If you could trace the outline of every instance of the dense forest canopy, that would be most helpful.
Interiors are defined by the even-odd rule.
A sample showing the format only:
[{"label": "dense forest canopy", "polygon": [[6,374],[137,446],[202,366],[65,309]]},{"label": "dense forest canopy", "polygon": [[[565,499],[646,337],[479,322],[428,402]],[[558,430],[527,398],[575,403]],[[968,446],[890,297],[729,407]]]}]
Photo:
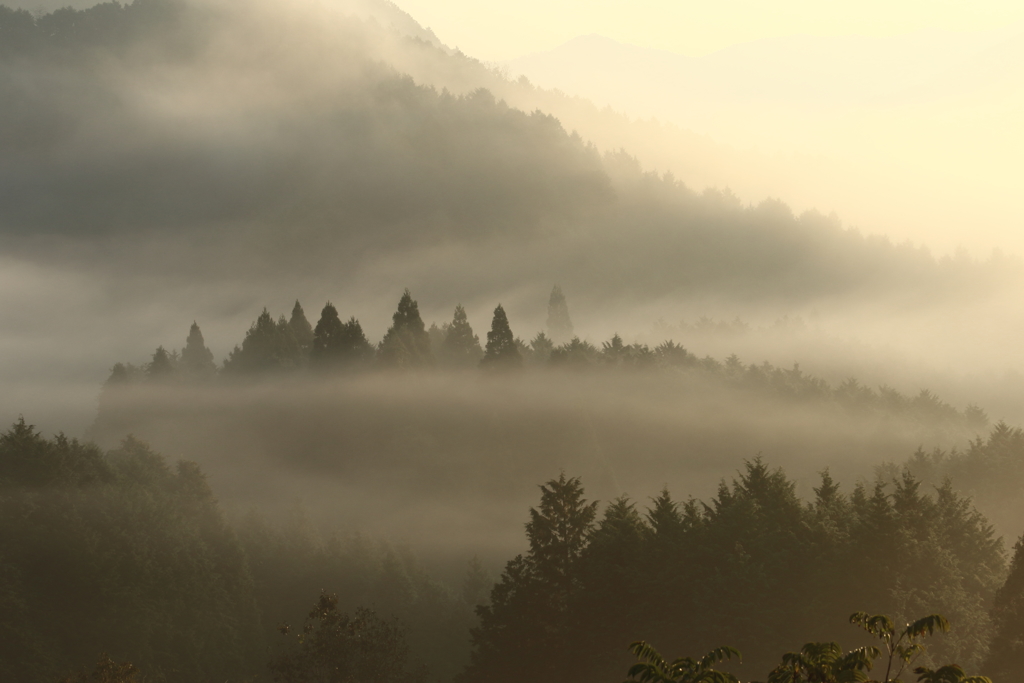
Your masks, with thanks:
[{"label": "dense forest canopy", "polygon": [[[623,495],[608,501],[588,501],[581,479],[561,475],[543,485],[526,525],[528,552],[508,561],[496,585],[475,559],[452,588],[432,580],[407,552],[358,536],[321,537],[300,508],[274,523],[254,513],[228,519],[221,510],[197,464],[182,461],[173,467],[145,444],[129,437],[109,453],[65,437],[45,438],[22,420],[0,435],[0,535],[5,551],[0,560],[1,673],[13,680],[48,680],[91,663],[98,651],[131,661],[149,676],[168,681],[266,680],[271,673],[296,682],[333,656],[337,665],[388,672],[380,681],[458,677],[458,681],[559,680],[581,673],[588,680],[620,676],[631,661],[624,645],[637,638],[704,651],[728,641],[745,652],[742,665],[726,665],[747,680],[774,666],[780,653],[812,638],[857,641],[856,634],[839,626],[858,606],[904,618],[939,611],[956,627],[929,647],[921,665],[953,660],[970,670],[1018,671],[1021,650],[1013,644],[1020,620],[1019,543],[1007,574],[1005,546],[983,516],[947,482],[930,493],[907,468],[897,477],[845,489],[824,471],[809,500],[798,497],[792,480],[760,459],[750,460],[707,501],[676,498],[666,489],[642,505]],[[324,591],[305,622],[308,641],[289,635],[320,586]],[[361,638],[365,644],[353,651],[345,638]]]}]

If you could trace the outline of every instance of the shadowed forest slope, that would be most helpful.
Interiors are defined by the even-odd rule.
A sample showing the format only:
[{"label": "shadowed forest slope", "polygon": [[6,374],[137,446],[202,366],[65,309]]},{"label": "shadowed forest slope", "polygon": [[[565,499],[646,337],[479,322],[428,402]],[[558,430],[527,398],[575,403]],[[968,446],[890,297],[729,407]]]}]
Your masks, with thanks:
[{"label": "shadowed forest slope", "polygon": [[[77,12],[67,9],[37,18],[5,9],[0,17],[4,46],[0,72],[3,99],[20,105],[3,109],[2,228],[5,243],[45,249],[47,235],[105,245],[127,238],[135,269],[165,263],[169,252],[203,274],[238,275],[237,267],[278,272],[333,267],[342,279],[366,260],[417,252],[421,264],[460,248],[473,256],[480,285],[496,291],[556,269],[593,297],[656,297],[704,294],[767,302],[902,293],[923,301],[956,291],[961,296],[1001,275],[1001,268],[935,260],[923,251],[863,236],[819,215],[794,216],[778,201],[745,208],[728,193],[695,194],[671,178],[646,175],[626,153],[603,156],[547,113],[523,113],[479,88],[457,96],[419,84],[399,69],[423,50],[450,71],[484,79],[486,72],[420,37],[404,36],[374,19],[310,9],[302,11],[175,0],[141,0],[129,6],[108,4]],[[201,241],[200,249],[176,250],[170,241],[187,237]],[[246,255],[229,261],[219,257],[226,248]],[[159,246],[142,250],[140,239]]]}]

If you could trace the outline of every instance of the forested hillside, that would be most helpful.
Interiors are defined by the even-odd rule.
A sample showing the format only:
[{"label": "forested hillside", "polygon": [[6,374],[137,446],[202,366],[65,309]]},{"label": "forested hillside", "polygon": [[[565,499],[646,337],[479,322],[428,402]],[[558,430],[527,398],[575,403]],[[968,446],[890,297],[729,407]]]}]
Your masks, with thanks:
[{"label": "forested hillside", "polygon": [[[1020,545],[1007,575],[1005,546],[981,515],[947,483],[930,494],[910,472],[844,488],[825,471],[808,500],[797,495],[794,482],[759,458],[748,461],[706,501],[674,497],[667,488],[644,504],[625,497],[590,502],[579,479],[562,475],[543,484],[538,506],[535,491],[526,528],[528,552],[509,561],[496,585],[475,559],[452,588],[431,580],[410,555],[363,537],[335,534],[323,540],[299,509],[273,523],[254,513],[226,520],[198,465],[183,461],[174,466],[132,437],[109,453],[64,437],[46,438],[22,420],[0,435],[0,537],[5,551],[0,562],[0,675],[15,681],[47,681],[89,666],[101,652],[132,664],[148,679],[173,681],[309,680],[328,661],[352,671],[375,671],[383,683],[415,680],[556,681],[580,674],[587,680],[615,680],[631,662],[625,645],[637,639],[698,653],[728,643],[744,652],[743,661],[724,665],[747,681],[776,665],[781,654],[813,639],[835,638],[852,646],[866,641],[842,622],[853,611],[887,612],[899,620],[940,612],[954,628],[934,641],[918,665],[955,661],[969,670],[1002,672],[1008,681],[1019,669]],[[304,621],[303,613],[322,588],[324,593]]]},{"label": "forested hillside", "polygon": [[[457,96],[422,85],[395,68],[423,50],[454,73],[481,74],[464,59],[377,23],[324,10],[291,13],[261,5],[192,4],[184,0],[143,0],[127,6],[109,4],[78,12],[65,10],[38,18],[5,9],[0,25],[5,45],[0,78],[3,98],[21,105],[3,110],[5,183],[0,224],[7,243],[24,246],[24,237],[46,235],[95,240],[155,239],[160,251],[133,253],[150,269],[172,254],[194,271],[238,277],[243,262],[278,275],[331,267],[344,282],[369,260],[408,254],[413,272],[442,270],[455,245],[480,262],[473,276],[492,293],[557,270],[593,299],[711,295],[778,303],[865,294],[934,299],[944,293],[964,295],[1007,274],[999,264],[940,263],[925,252],[841,228],[839,221],[812,214],[796,217],[778,200],[745,208],[726,191],[695,194],[674,178],[646,175],[626,151],[605,156],[545,111],[521,112],[483,89]],[[441,272],[431,272],[429,280],[449,289],[456,282]],[[201,237],[204,248],[184,249],[175,240]],[[248,254],[244,260],[216,257],[228,248]]]}]

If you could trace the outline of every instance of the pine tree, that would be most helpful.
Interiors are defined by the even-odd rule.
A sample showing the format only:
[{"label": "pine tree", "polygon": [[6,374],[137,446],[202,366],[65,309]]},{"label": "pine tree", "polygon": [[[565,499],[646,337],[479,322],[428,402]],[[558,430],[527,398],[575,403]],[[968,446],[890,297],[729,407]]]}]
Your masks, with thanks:
[{"label": "pine tree", "polygon": [[206,347],[204,339],[199,327],[194,320],[191,326],[185,345],[180,354],[180,364],[185,373],[193,377],[209,377],[216,373],[216,366],[212,352]]},{"label": "pine tree", "polygon": [[174,375],[177,369],[177,353],[170,354],[160,345],[154,353],[152,357],[151,362],[146,365],[145,372],[148,380],[164,380],[169,378]]},{"label": "pine tree", "polygon": [[486,349],[481,364],[486,367],[501,368],[517,368],[522,366],[522,358],[510,327],[503,307],[499,304],[495,309],[491,329],[487,335]]},{"label": "pine tree", "polygon": [[429,335],[420,316],[417,302],[412,299],[410,291],[406,288],[393,316],[393,322],[380,344],[378,358],[379,362],[386,367],[402,367],[406,368],[427,367],[433,364]]},{"label": "pine tree", "polygon": [[321,316],[314,331],[310,363],[319,368],[351,366],[368,361],[372,355],[372,347],[367,340],[358,321],[353,316],[349,321],[342,323],[334,306],[329,301],[322,310]]},{"label": "pine tree", "polygon": [[477,607],[481,625],[470,632],[474,647],[471,663],[461,679],[467,683],[511,683],[521,681],[550,681],[571,679],[568,670],[576,664],[564,656],[564,646],[570,636],[570,626],[567,622],[572,591],[579,585],[579,563],[594,525],[597,503],[585,501],[583,487],[578,478],[568,478],[563,474],[541,486],[541,501],[538,508],[532,508],[526,528],[530,549],[527,557],[519,556],[507,563],[501,578],[491,591],[490,604]]},{"label": "pine tree", "polygon": [[547,322],[547,328],[552,341],[556,343],[573,338],[573,326],[570,318],[566,299],[559,285],[555,285],[549,298]]},{"label": "pine tree", "polygon": [[331,302],[327,302],[322,310],[320,318],[313,333],[310,356],[311,362],[316,365],[324,365],[329,364],[337,348],[337,342],[341,334],[341,322],[336,309]]},{"label": "pine tree", "polygon": [[288,323],[299,349],[301,359],[307,359],[310,355],[314,336],[312,327],[305,315],[302,307],[298,300],[296,300]]},{"label": "pine tree", "polygon": [[526,532],[530,547],[529,555],[539,579],[560,594],[564,601],[572,591],[576,580],[576,567],[592,529],[596,515],[597,501],[589,502],[584,499],[584,491],[579,478],[566,478],[564,471],[557,480],[551,480],[540,487],[542,494],[539,508],[530,508],[530,520],[526,525]]},{"label": "pine tree", "polygon": [[247,332],[241,347],[236,346],[224,363],[224,370],[229,373],[237,374],[244,373],[258,373],[293,369],[298,365],[299,359],[298,345],[287,322],[282,316],[276,323],[265,308]]},{"label": "pine tree", "polygon": [[478,336],[473,333],[464,308],[461,304],[456,306],[452,322],[448,325],[442,346],[440,356],[447,364],[458,367],[468,367],[477,365],[483,355]]},{"label": "pine tree", "polygon": [[530,347],[532,351],[531,362],[538,364],[546,363],[550,358],[551,353],[554,347],[552,340],[541,330],[530,343]]}]

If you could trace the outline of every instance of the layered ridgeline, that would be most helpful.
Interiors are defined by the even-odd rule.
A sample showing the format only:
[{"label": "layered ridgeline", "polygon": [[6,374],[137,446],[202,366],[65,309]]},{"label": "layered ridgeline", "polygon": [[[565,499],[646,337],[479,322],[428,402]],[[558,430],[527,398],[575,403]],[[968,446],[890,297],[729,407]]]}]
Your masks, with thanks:
[{"label": "layered ridgeline", "polygon": [[[187,272],[204,277],[299,278],[329,270],[337,288],[365,283],[400,265],[417,285],[448,291],[470,277],[480,296],[539,286],[557,276],[596,301],[647,302],[656,297],[709,297],[792,306],[869,294],[906,303],[969,295],[1007,274],[1000,264],[936,259],[923,250],[868,237],[819,214],[794,215],[778,200],[744,207],[728,191],[697,194],[672,177],[645,174],[627,151],[604,155],[545,111],[523,111],[470,84],[500,86],[494,75],[459,54],[451,54],[391,5],[343,4],[334,12],[319,6],[141,0],[131,5],[104,4],[85,11],[64,10],[38,18],[4,9],[0,17],[0,96],[20,105],[3,109],[1,229],[6,242],[30,250],[54,244],[41,236],[89,241],[91,256],[109,267],[116,261],[123,274]],[[453,92],[431,87],[451,81]]]}]

